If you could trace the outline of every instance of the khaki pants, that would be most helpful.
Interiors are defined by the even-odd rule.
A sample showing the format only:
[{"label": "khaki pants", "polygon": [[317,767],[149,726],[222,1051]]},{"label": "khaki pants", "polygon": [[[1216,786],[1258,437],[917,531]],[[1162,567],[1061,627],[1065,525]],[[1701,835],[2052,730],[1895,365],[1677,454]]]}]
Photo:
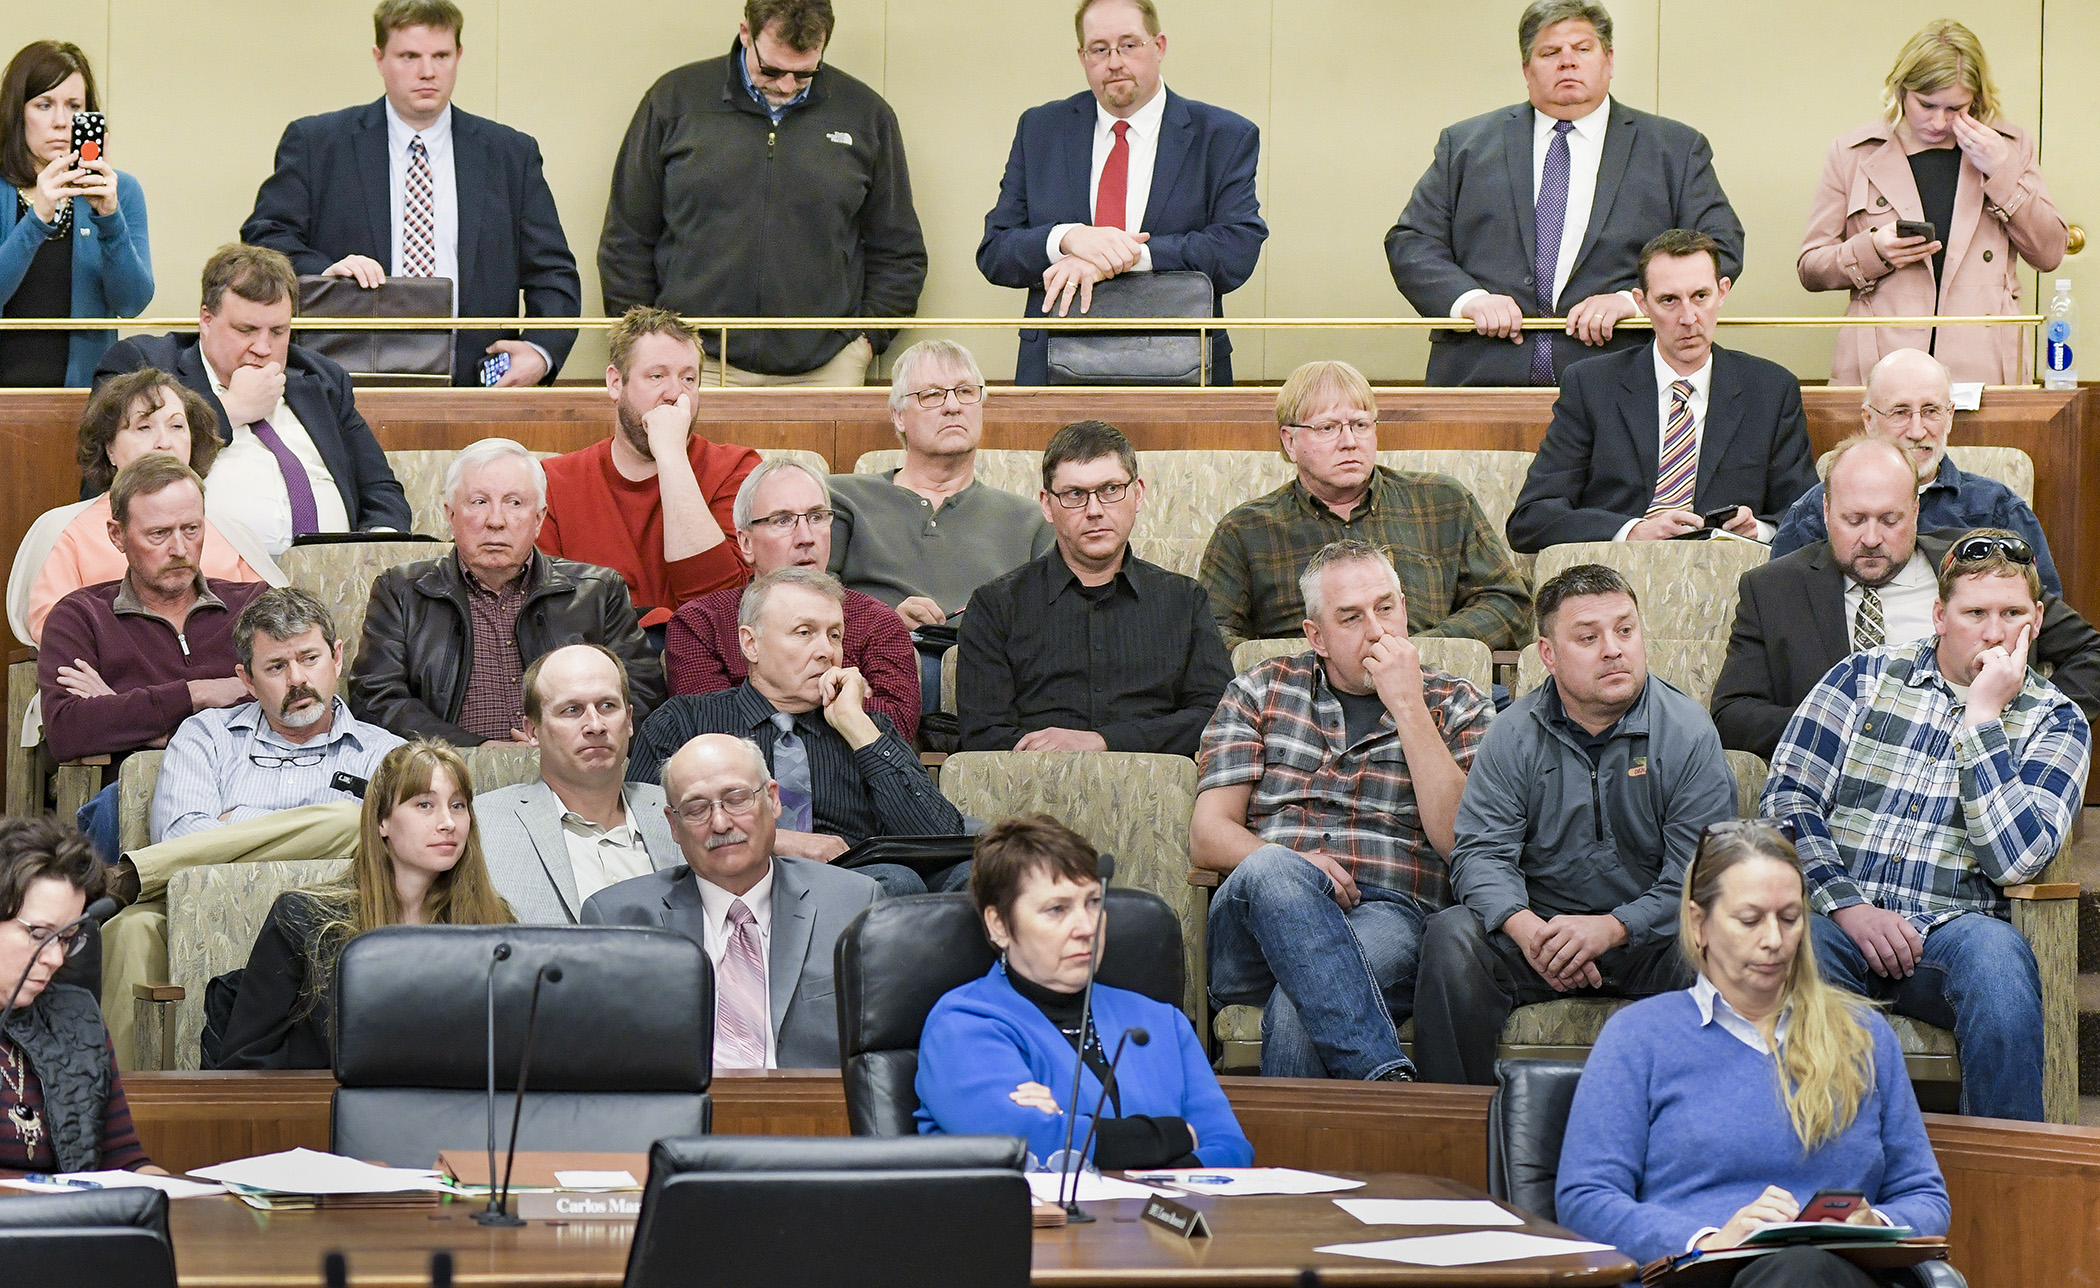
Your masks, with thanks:
[{"label": "khaki pants", "polygon": [[[188,868],[219,863],[342,859],[354,854],[358,841],[362,803],[352,800],[301,807],[193,834],[127,854],[140,874],[140,898],[102,927],[102,1010],[120,1068],[135,1069],[133,984],[169,982],[166,888],[173,875]],[[187,1000],[201,1006],[202,995]]]},{"label": "khaki pants", "polygon": [[[863,387],[874,355],[871,343],[864,335],[853,340],[824,365],[805,373],[790,375],[771,375],[746,371],[733,365],[728,365],[726,384],[730,387]],[[724,385],[723,363],[703,353],[703,368],[700,383],[702,387]]]}]

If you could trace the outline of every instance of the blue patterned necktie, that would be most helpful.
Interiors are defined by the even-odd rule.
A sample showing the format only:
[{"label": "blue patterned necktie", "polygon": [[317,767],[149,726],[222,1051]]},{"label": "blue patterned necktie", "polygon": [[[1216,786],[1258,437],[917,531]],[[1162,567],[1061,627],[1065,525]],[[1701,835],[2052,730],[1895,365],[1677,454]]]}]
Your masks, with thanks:
[{"label": "blue patterned necktie", "polygon": [[791,831],[808,832],[813,829],[813,785],[806,745],[795,732],[793,715],[777,711],[771,718],[779,732],[773,748],[773,774],[780,788],[782,812],[778,825]]},{"label": "blue patterned necktie", "polygon": [[[1570,183],[1571,162],[1568,135],[1573,123],[1564,120],[1555,122],[1553,138],[1543,165],[1535,209],[1535,252],[1534,275],[1537,302],[1543,316],[1555,314],[1554,279],[1566,217]],[[1533,331],[1530,377],[1535,387],[1555,385],[1552,351],[1554,341],[1548,331]]]}]

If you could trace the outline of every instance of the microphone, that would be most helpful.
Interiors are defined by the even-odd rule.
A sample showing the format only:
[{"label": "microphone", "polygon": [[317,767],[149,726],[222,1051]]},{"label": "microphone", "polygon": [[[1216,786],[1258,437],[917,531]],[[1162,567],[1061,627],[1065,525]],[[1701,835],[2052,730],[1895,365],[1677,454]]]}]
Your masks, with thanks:
[{"label": "microphone", "polygon": [[509,942],[499,942],[493,948],[486,979],[486,1126],[489,1198],[485,1210],[473,1216],[478,1224],[504,1226],[522,1223],[500,1212],[497,1203],[497,1189],[494,1141],[496,1118],[495,1004],[493,978],[497,965],[511,957],[513,950]]},{"label": "microphone", "polygon": [[560,983],[563,976],[562,968],[553,960],[540,966],[536,973],[528,1011],[528,1017],[515,1092],[513,1117],[507,1149],[502,1192],[496,1207],[497,1212],[506,1218],[503,1224],[523,1224],[522,1218],[508,1216],[508,1201],[517,1145],[517,1135],[526,1088],[536,1026],[537,1008],[543,983]]},{"label": "microphone", "polygon": [[[92,902],[82,914],[58,929],[46,941],[63,939],[68,933],[90,922],[98,924],[119,910],[114,900],[105,897]],[[0,1008],[0,1020],[15,1010],[15,1004],[42,954],[42,945],[32,954],[28,963],[8,996],[6,1005]]]},{"label": "microphone", "polygon": [[324,1255],[323,1264],[323,1277],[326,1288],[347,1288],[349,1283],[346,1256],[340,1251],[331,1251]]},{"label": "microphone", "polygon": [[1124,1030],[1110,1059],[1107,1074],[1102,1083],[1102,1088],[1091,1116],[1088,1135],[1082,1143],[1079,1152],[1079,1159],[1083,1161],[1087,1156],[1096,1135],[1101,1112],[1110,1090],[1114,1085],[1116,1072],[1126,1043],[1133,1043],[1140,1048],[1148,1045],[1150,1040],[1149,1033],[1144,1027],[1133,1026]]},{"label": "microphone", "polygon": [[432,1254],[430,1266],[430,1276],[431,1288],[453,1288],[454,1274],[454,1259],[450,1250],[438,1250]]},{"label": "microphone", "polygon": [[1115,861],[1111,854],[1097,855],[1097,876],[1102,888],[1103,903],[1090,952],[1089,966],[1084,989],[1077,1050],[1063,1150],[1064,1164],[1070,1174],[1070,1196],[1067,1195],[1062,1172],[1058,1191],[1069,1223],[1089,1223],[1095,1218],[1076,1207],[1076,1192],[1083,1161],[1074,1159],[1070,1153],[1076,1122],[1076,1116],[1085,1049],[1091,1021],[1091,998],[1105,944],[1108,889],[1114,877]]}]

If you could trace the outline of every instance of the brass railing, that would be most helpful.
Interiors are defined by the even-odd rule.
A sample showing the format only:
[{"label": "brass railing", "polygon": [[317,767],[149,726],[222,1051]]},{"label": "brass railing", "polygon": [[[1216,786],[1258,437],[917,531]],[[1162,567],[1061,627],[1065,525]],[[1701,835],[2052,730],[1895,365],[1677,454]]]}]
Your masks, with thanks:
[{"label": "brass railing", "polygon": [[[791,317],[688,317],[683,320],[702,331],[848,329],[875,326],[889,329],[1210,330],[1403,329],[1465,329],[1465,319],[1412,317],[1172,318],[1008,317]],[[579,330],[609,330],[619,319],[606,317],[541,318],[537,317],[369,318],[294,317],[292,328],[337,331],[370,330],[479,330],[520,328]],[[1853,326],[1888,327],[2003,325],[2035,326],[2046,320],[2039,314],[1985,316],[1850,317],[1845,315],[1793,317],[1720,317],[1721,326],[1825,328]],[[197,326],[195,317],[161,318],[0,318],[0,332],[51,330],[180,330]],[[1523,329],[1565,329],[1565,318],[1524,318]],[[1642,330],[1651,324],[1637,314],[1617,322],[1617,326]]]}]

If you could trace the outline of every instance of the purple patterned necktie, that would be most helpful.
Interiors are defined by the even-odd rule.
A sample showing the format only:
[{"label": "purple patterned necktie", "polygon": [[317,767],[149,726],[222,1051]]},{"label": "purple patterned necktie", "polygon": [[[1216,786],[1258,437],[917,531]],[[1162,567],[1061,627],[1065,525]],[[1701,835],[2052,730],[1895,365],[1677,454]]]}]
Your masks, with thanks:
[{"label": "purple patterned necktie", "polygon": [[256,438],[275,458],[284,478],[291,513],[293,536],[298,536],[318,531],[317,506],[310,478],[304,466],[267,420],[263,419],[252,423],[249,427]]},{"label": "purple patterned necktie", "polygon": [[[1566,217],[1570,183],[1571,162],[1568,135],[1573,123],[1564,120],[1554,123],[1554,136],[1544,161],[1535,208],[1535,257],[1534,272],[1536,296],[1542,315],[1551,317],[1555,311],[1554,279]],[[1532,331],[1533,343],[1530,370],[1531,382],[1538,387],[1555,385],[1552,339],[1548,331]]]},{"label": "purple patterned necktie", "polygon": [[765,970],[754,916],[740,898],[732,900],[727,917],[728,940],[716,971],[716,1028],[713,1065],[718,1069],[761,1069],[765,1067],[765,1032],[770,1021]]}]

